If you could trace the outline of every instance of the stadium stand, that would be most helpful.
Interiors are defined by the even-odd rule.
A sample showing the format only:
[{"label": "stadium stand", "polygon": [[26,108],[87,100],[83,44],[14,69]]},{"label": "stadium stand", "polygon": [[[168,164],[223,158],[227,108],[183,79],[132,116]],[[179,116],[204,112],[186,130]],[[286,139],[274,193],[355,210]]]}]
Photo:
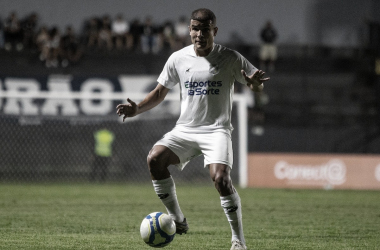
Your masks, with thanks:
[{"label": "stadium stand", "polygon": [[[276,71],[270,74],[271,78],[270,83],[266,84],[265,92],[268,97],[268,101],[263,108],[265,115],[265,129],[276,127],[283,138],[288,138],[282,133],[288,133],[284,127],[296,127],[312,129],[341,128],[347,128],[350,135],[350,128],[365,126],[360,130],[358,138],[368,136],[365,131],[373,131],[369,127],[376,127],[379,122],[379,88],[374,79],[378,78],[373,70],[375,62],[373,46],[368,48],[345,48],[299,45],[278,45],[278,58],[276,64]],[[118,50],[114,49],[106,50],[88,46],[88,32],[83,32],[84,37],[79,37],[83,50],[80,60],[65,67],[60,66],[47,68],[45,62],[40,57],[41,52],[37,46],[24,46],[22,50],[16,50],[0,49],[0,57],[1,77],[62,74],[68,74],[80,76],[91,76],[114,77],[120,75],[158,75],[172,50],[173,46],[162,44],[159,52],[147,54],[143,52],[136,38],[142,31],[140,21],[135,19],[131,28],[135,35],[133,49]],[[282,144],[281,148],[274,147],[275,143],[261,143],[260,136],[250,134],[250,151],[257,151],[302,151],[306,150],[320,152],[327,150],[371,152],[378,152],[379,134],[376,129],[370,136],[377,139],[375,144],[371,141],[369,147],[363,146],[356,149],[346,145],[342,146],[334,140],[325,146],[319,145],[304,147],[302,143],[289,148],[289,144]],[[235,48],[256,65],[259,65],[259,45],[231,44],[230,47]],[[102,18],[93,18],[96,22],[100,28]],[[155,24],[158,33],[163,34],[159,24]],[[324,136],[329,138],[329,133],[325,132]],[[88,25],[84,25],[88,31]]]}]

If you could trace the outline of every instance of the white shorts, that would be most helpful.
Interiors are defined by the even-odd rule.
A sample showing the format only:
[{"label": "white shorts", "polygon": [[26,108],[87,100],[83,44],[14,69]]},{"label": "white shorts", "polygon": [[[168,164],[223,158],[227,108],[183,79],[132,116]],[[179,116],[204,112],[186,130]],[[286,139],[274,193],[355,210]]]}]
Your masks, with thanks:
[{"label": "white shorts", "polygon": [[165,134],[163,138],[154,145],[162,145],[167,147],[175,153],[179,158],[181,162],[175,166],[180,170],[182,170],[190,160],[200,155],[204,154],[204,167],[205,167],[213,163],[219,163],[227,165],[232,169],[233,161],[233,154],[232,143],[230,134],[224,131],[215,131],[207,133],[199,133],[183,132],[174,128],[173,130]]},{"label": "white shorts", "polygon": [[277,58],[277,46],[272,44],[264,44],[261,46],[260,55],[260,59],[263,60],[270,60],[275,61]]}]

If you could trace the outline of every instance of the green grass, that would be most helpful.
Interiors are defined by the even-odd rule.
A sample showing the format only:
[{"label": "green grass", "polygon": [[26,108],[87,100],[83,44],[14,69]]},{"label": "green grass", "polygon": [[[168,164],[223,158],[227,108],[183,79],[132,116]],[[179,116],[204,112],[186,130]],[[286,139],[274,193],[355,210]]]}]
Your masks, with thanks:
[{"label": "green grass", "polygon": [[[0,189],[0,249],[52,249],[56,250],[65,249],[152,249],[143,243],[139,235],[139,226],[145,215],[154,211],[166,211],[150,185],[132,185],[112,184],[100,185],[78,184],[41,184],[19,185],[1,184]],[[380,191],[296,190],[239,189],[243,204],[243,213],[244,229],[249,249],[380,249]],[[230,249],[230,229],[223,212],[217,192],[212,186],[195,186],[177,185],[177,192],[181,207],[191,227],[187,235],[178,235],[166,249]]]}]

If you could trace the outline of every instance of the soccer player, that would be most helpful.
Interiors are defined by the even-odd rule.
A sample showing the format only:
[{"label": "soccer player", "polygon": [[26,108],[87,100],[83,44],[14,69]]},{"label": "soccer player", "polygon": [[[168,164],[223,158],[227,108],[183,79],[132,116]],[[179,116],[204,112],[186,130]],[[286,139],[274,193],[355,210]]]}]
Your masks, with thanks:
[{"label": "soccer player", "polygon": [[204,166],[208,168],[210,175],[220,196],[221,204],[232,230],[232,249],[246,249],[245,240],[243,232],[241,204],[240,198],[233,185],[230,177],[230,173],[233,163],[233,155],[231,137],[232,128],[231,121],[231,114],[233,98],[233,85],[235,80],[246,85],[253,91],[260,92],[263,88],[263,83],[270,78],[264,78],[264,72],[257,69],[239,53],[235,51],[214,43],[214,38],[217,34],[216,17],[210,9],[198,9],[192,12],[189,29],[192,44],[172,54],[166,63],[159,77],[157,87],[147,95],[144,100],[137,104],[128,98],[128,103],[117,105],[117,114],[123,117],[123,122],[126,118],[135,116],[153,108],[163,101],[169,90],[178,84],[180,88],[181,102],[181,113],[175,127],[153,146],[147,157],[147,161],[155,191],[176,223],[178,234],[186,233],[189,229],[188,224],[180,208],[176,195],[175,184],[168,169],[169,165],[176,165],[181,171],[191,159],[200,155],[204,155]]}]

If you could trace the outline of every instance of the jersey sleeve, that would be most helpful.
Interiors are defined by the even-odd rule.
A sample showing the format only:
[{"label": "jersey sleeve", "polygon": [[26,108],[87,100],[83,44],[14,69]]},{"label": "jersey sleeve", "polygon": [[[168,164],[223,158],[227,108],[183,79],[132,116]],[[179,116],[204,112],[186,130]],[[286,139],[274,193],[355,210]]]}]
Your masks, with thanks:
[{"label": "jersey sleeve", "polygon": [[167,61],[163,69],[163,70],[157,80],[160,84],[169,89],[172,89],[179,81],[179,77],[176,69],[175,60],[176,57],[175,54],[172,54]]},{"label": "jersey sleeve", "polygon": [[239,53],[237,51],[236,54],[237,57],[233,67],[235,80],[243,84],[247,84],[247,83],[243,75],[242,76],[241,70],[244,70],[249,77],[251,75],[258,70],[255,66],[254,66],[244,57]]}]

